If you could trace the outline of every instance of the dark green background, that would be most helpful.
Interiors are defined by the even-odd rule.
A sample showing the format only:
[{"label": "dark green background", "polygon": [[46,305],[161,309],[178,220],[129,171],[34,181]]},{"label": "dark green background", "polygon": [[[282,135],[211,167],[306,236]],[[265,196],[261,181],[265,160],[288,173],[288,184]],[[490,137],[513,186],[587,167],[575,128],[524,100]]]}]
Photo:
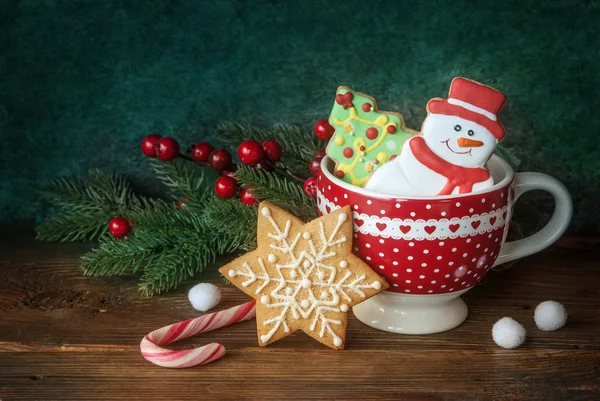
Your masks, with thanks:
[{"label": "dark green background", "polygon": [[0,17],[0,221],[30,219],[45,213],[34,190],[40,181],[63,175],[79,175],[93,166],[123,172],[145,185],[150,174],[139,151],[139,140],[149,130],[176,134],[183,144],[209,137],[216,123],[226,121],[271,124],[284,121],[308,125],[328,115],[337,85],[345,84],[376,97],[384,109],[402,111],[410,127],[420,128],[428,98],[446,95],[451,79],[459,75],[482,81],[506,93],[509,102],[500,117],[508,132],[504,145],[523,160],[521,170],[544,171],[564,181],[574,195],[576,212],[571,231],[598,232],[600,217],[596,199],[600,194],[598,137],[600,133],[600,52],[599,39],[600,7],[596,1],[358,1],[155,1],[3,0]]}]

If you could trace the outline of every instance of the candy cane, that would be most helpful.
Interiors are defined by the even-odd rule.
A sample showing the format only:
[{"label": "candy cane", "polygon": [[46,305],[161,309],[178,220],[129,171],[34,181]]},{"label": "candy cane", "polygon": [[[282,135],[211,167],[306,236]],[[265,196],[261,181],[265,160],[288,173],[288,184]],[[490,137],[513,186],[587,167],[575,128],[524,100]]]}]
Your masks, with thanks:
[{"label": "candy cane", "polygon": [[141,352],[143,357],[150,362],[159,366],[173,368],[185,368],[209,363],[219,359],[225,355],[226,351],[225,347],[218,343],[211,343],[202,347],[184,350],[171,350],[160,347],[201,333],[207,332],[239,322],[255,318],[255,300],[231,308],[190,319],[158,329],[146,335],[140,343]]}]

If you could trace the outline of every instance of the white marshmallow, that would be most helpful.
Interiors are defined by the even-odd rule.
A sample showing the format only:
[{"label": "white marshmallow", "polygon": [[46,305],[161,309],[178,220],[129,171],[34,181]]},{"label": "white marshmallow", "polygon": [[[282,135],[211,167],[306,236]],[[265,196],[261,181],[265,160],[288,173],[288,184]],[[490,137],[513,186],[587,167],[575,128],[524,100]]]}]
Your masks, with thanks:
[{"label": "white marshmallow", "polygon": [[493,340],[500,347],[508,349],[513,349],[518,347],[524,343],[526,336],[526,331],[524,327],[510,317],[503,317],[494,324],[492,331]]},{"label": "white marshmallow", "polygon": [[537,326],[540,330],[547,331],[554,331],[564,326],[567,320],[567,313],[563,305],[554,301],[544,301],[537,306],[534,313],[534,319]]},{"label": "white marshmallow", "polygon": [[188,298],[190,302],[195,309],[199,311],[204,312],[217,306],[221,299],[221,292],[219,288],[213,284],[209,283],[200,283],[191,288],[188,294]]}]

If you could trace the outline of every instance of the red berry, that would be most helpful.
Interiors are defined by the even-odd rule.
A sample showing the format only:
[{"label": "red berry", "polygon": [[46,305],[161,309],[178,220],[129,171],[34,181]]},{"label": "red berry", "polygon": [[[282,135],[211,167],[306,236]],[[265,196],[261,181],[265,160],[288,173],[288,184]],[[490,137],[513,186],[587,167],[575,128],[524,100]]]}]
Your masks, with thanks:
[{"label": "red berry", "polygon": [[378,132],[377,128],[371,127],[366,130],[366,136],[367,138],[372,140],[376,138],[377,137],[379,132]]},{"label": "red berry", "polygon": [[122,238],[130,232],[131,228],[129,221],[122,217],[117,217],[112,219],[109,223],[109,230],[112,235],[117,238]]},{"label": "red berry", "polygon": [[317,196],[317,179],[314,177],[310,177],[305,181],[303,185],[303,189],[306,195],[313,197],[313,198]]},{"label": "red berry", "polygon": [[213,150],[213,148],[211,144],[207,142],[200,142],[192,146],[191,154],[191,158],[194,160],[206,162],[208,161],[210,154]]},{"label": "red berry", "polygon": [[152,158],[156,157],[155,149],[157,141],[160,140],[161,136],[155,133],[154,134],[150,134],[145,137],[144,138],[141,145],[142,151],[145,155]]},{"label": "red berry", "polygon": [[216,149],[210,153],[209,158],[209,163],[211,167],[218,171],[226,169],[231,166],[232,159],[230,154],[227,150],[223,149]]},{"label": "red berry", "polygon": [[240,192],[240,199],[243,204],[248,205],[250,206],[258,203],[258,201],[248,188],[242,188]]},{"label": "red berry", "polygon": [[263,147],[258,141],[249,139],[242,142],[238,148],[238,156],[240,160],[243,164],[252,166],[255,165],[261,161],[264,155]]},{"label": "red berry", "polygon": [[282,155],[283,149],[279,143],[274,140],[267,140],[262,143],[262,147],[264,151],[265,156],[269,161],[274,163],[280,160]]},{"label": "red berry", "polygon": [[322,149],[319,149],[314,153],[313,158],[317,160],[321,160],[322,159],[326,156],[326,152],[324,148],[320,148]]},{"label": "red berry", "polygon": [[314,127],[314,131],[315,135],[319,140],[326,141],[330,139],[333,135],[335,130],[329,123],[327,119],[324,119],[317,121]]},{"label": "red berry", "polygon": [[310,171],[311,175],[316,176],[320,171],[320,167],[321,161],[316,159],[312,159],[309,165],[309,173]]},{"label": "red berry", "polygon": [[191,199],[187,196],[184,196],[178,201],[177,206],[178,208],[182,208],[188,206],[183,202]]},{"label": "red berry", "polygon": [[234,197],[237,191],[237,184],[235,180],[229,176],[223,175],[217,179],[214,188],[217,196],[224,199],[228,199]]},{"label": "red berry", "polygon": [[156,156],[159,160],[164,161],[170,161],[176,158],[180,153],[180,147],[177,141],[170,137],[164,137],[159,140],[156,144]]}]

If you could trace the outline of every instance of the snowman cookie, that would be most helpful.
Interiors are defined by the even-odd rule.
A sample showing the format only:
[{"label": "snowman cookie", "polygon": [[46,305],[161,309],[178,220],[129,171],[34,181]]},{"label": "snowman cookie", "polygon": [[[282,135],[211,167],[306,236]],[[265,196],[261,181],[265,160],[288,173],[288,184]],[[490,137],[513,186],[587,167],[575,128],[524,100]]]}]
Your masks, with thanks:
[{"label": "snowman cookie", "polygon": [[498,142],[502,140],[505,133],[504,129],[497,119],[497,115],[505,103],[505,96],[497,90],[474,81],[463,78],[455,78],[451,84],[448,99],[435,98],[430,100],[427,105],[428,114],[422,125],[421,134],[408,139],[403,145],[399,156],[379,168],[366,183],[365,188],[371,191],[393,195],[412,196],[428,196],[461,194],[478,191],[493,185],[493,180],[485,165],[493,153]]}]

